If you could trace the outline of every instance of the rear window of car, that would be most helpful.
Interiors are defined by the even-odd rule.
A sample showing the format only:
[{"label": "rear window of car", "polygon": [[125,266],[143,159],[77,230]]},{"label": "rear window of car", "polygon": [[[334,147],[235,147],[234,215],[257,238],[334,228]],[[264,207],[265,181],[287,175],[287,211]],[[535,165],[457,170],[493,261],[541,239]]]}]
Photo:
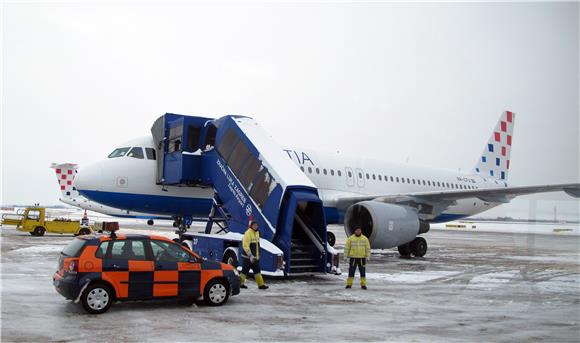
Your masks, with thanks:
[{"label": "rear window of car", "polygon": [[74,239],[63,249],[62,254],[69,257],[78,257],[82,251],[86,243],[86,240],[82,239]]}]

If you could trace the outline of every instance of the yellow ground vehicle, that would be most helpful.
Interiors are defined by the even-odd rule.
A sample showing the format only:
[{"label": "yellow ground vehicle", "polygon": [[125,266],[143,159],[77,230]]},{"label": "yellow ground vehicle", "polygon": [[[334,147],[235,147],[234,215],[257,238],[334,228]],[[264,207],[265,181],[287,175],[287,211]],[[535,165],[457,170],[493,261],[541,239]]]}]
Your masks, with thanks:
[{"label": "yellow ground vehicle", "polygon": [[27,232],[34,236],[43,236],[45,232],[56,233],[68,233],[76,235],[82,235],[92,233],[89,227],[81,227],[80,221],[75,221],[68,219],[60,219],[48,220],[46,216],[46,209],[42,207],[29,207],[15,215],[6,214],[2,216],[2,225],[16,225],[17,230]]}]

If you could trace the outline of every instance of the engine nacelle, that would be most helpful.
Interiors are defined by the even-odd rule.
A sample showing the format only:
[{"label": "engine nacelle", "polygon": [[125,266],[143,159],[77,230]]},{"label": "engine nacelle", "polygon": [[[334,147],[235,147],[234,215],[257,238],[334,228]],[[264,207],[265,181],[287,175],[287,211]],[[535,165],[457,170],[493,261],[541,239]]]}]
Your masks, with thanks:
[{"label": "engine nacelle", "polygon": [[352,235],[356,226],[361,226],[364,235],[369,239],[372,248],[382,249],[386,249],[399,246],[412,241],[416,236],[429,230],[429,223],[419,220],[417,212],[414,208],[375,201],[363,201],[350,206],[345,215],[345,231],[348,236]]}]

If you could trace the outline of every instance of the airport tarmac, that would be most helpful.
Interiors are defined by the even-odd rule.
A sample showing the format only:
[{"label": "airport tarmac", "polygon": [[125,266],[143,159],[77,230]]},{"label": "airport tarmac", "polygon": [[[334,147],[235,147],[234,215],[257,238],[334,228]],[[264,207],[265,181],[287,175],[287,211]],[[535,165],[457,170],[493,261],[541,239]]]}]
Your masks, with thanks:
[{"label": "airport tarmac", "polygon": [[[312,342],[359,341],[424,341],[439,342],[492,341],[496,342],[521,341],[576,342],[580,339],[580,236],[572,236],[440,230],[433,230],[426,235],[429,245],[429,253],[422,259],[400,259],[395,250],[375,250],[368,265],[368,290],[344,289],[346,274],[273,280],[267,280],[272,288],[260,292],[251,281],[249,287],[222,307],[186,306],[176,301],[116,303],[106,314],[95,316],[86,314],[81,307],[65,300],[53,289],[52,280],[60,250],[71,240],[70,236],[50,235],[35,238],[12,227],[2,227],[1,232],[2,306],[2,342],[67,341],[237,341],[308,341]],[[332,225],[331,230],[337,234],[337,247],[341,248],[345,240],[343,228]],[[143,224],[123,224],[138,233],[150,228]],[[164,225],[155,227],[170,236],[173,229]]]}]

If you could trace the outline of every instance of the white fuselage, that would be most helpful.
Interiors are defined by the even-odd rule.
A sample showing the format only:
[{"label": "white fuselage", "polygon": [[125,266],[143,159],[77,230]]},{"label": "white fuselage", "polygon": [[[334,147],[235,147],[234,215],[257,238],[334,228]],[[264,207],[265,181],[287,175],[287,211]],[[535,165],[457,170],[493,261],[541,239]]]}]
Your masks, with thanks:
[{"label": "white fuselage", "polygon": [[[292,148],[283,149],[289,157],[317,187],[325,208],[330,209],[336,208],[337,199],[365,195],[374,196],[430,192],[441,190],[463,190],[507,187],[504,181],[445,170],[405,165],[347,156],[337,153],[331,154]],[[214,194],[212,188],[167,186],[156,185],[156,160],[152,159],[124,156],[105,159],[91,166],[81,169],[75,181],[79,190],[91,190],[90,198],[101,203],[101,197],[110,205],[126,211],[135,211],[172,215],[190,215],[194,217],[206,217],[211,207],[211,200]],[[437,218],[426,218],[435,221],[447,221],[469,216],[485,211],[500,204],[485,202],[476,198],[457,201]],[[123,147],[139,147],[152,149],[153,141],[150,136],[126,143]],[[342,221],[342,215],[326,218],[329,223]],[[183,213],[192,209],[194,213]]]}]

